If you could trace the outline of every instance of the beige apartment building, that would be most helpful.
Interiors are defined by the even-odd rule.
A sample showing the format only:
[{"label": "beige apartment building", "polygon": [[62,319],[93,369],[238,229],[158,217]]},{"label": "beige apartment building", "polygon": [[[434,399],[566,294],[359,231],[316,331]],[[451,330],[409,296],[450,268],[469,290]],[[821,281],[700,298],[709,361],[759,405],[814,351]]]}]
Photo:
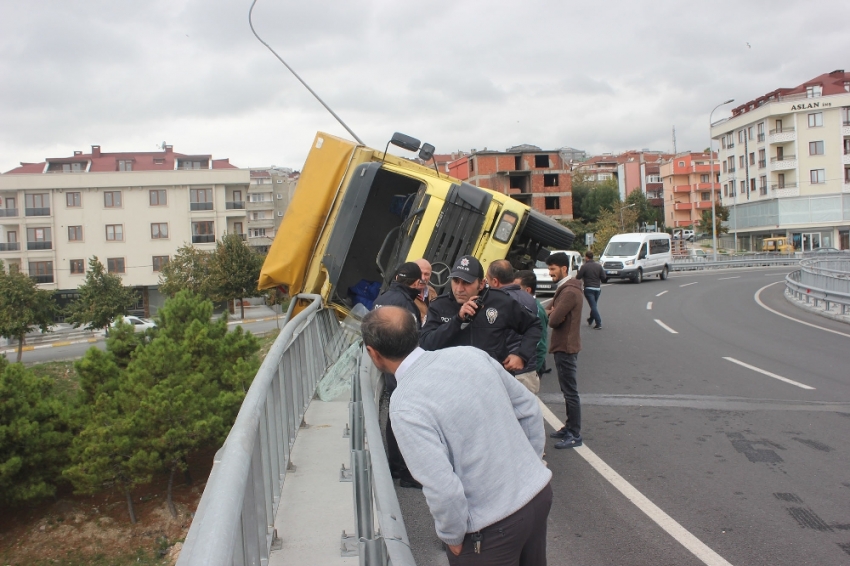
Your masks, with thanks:
[{"label": "beige apartment building", "polygon": [[266,253],[275,237],[279,225],[291,199],[300,176],[299,172],[294,172],[290,169],[272,166],[267,168],[250,168],[250,185],[248,190],[247,213],[247,242],[260,253]]},{"label": "beige apartment building", "polygon": [[139,290],[140,302],[134,310],[150,315],[164,302],[157,292],[160,269],[180,247],[188,243],[204,250],[213,250],[217,239],[228,233],[246,235],[248,216],[246,205],[250,179],[248,170],[236,168],[225,159],[215,160],[209,155],[187,155],[175,153],[170,145],[160,152],[103,154],[99,146],[93,146],[91,154],[76,152],[69,158],[50,158],[41,163],[26,163],[0,176],[0,260],[35,278],[41,288],[54,290],[66,301],[84,280],[89,257],[97,256],[110,272],[121,276],[125,284]]},{"label": "beige apartment building", "polygon": [[760,250],[763,238],[773,236],[789,237],[797,250],[804,251],[827,247],[850,249],[850,73],[840,70],[821,75],[794,88],[780,88],[733,109],[732,117],[711,126],[712,137],[720,142],[721,181],[725,204],[730,207],[729,229],[741,250]]}]

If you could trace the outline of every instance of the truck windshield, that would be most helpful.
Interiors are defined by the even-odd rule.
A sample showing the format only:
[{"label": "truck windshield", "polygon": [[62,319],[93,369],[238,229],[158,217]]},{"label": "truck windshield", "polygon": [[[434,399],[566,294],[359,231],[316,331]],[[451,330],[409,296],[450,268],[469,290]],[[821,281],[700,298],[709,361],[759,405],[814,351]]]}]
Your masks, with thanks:
[{"label": "truck windshield", "polygon": [[640,242],[609,242],[609,243],[605,250],[604,255],[610,257],[632,256],[636,255],[640,246]]}]

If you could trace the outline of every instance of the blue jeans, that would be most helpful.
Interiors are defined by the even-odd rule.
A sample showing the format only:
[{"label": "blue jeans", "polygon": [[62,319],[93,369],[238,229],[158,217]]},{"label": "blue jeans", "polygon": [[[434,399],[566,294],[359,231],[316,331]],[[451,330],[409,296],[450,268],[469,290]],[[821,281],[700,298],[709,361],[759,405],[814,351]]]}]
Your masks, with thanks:
[{"label": "blue jeans", "polygon": [[590,318],[595,321],[596,326],[601,326],[602,324],[601,317],[598,310],[598,302],[601,294],[601,290],[585,289],[584,294],[590,308]]}]

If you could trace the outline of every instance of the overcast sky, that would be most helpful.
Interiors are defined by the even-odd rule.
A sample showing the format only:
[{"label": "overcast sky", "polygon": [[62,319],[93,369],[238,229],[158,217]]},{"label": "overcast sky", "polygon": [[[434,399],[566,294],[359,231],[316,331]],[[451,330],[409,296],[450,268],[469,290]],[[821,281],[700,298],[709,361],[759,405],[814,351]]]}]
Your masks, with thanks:
[{"label": "overcast sky", "polygon": [[[521,1],[258,0],[254,13],[255,29],[369,146],[382,148],[395,130],[434,144],[438,153],[482,148],[501,150],[524,142],[548,149],[569,146],[597,153],[646,148],[671,152],[674,125],[679,152],[708,147],[708,116],[714,105],[733,97],[737,102],[715,112],[715,121],[729,114],[727,109],[780,87],[792,87],[825,72],[850,68],[850,1],[834,0],[819,2],[717,0],[709,3],[614,1],[525,0]],[[343,129],[252,34],[248,24],[249,0],[3,0],[0,4],[0,171],[8,171],[22,162],[36,162],[101,145],[104,151],[155,151],[164,140],[178,152],[211,154],[241,167],[278,165],[300,169],[316,130],[351,138]]]}]

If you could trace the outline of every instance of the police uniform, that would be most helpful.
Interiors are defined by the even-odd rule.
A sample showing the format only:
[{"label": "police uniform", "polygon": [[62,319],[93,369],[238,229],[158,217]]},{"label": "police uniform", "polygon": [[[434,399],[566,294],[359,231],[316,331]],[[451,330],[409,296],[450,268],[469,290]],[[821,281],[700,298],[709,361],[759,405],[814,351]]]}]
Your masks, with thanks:
[{"label": "police uniform", "polygon": [[[542,329],[539,319],[506,293],[497,289],[489,289],[485,297],[483,306],[479,308],[471,322],[467,323],[461,320],[458,314],[462,306],[451,292],[431,300],[429,307],[426,322],[420,333],[420,346],[427,351],[457,346],[474,346],[486,352],[501,364],[512,353],[518,355],[525,363],[531,360],[536,360],[536,348],[542,334]],[[520,346],[514,353],[507,350],[511,331],[522,336]]]}]

